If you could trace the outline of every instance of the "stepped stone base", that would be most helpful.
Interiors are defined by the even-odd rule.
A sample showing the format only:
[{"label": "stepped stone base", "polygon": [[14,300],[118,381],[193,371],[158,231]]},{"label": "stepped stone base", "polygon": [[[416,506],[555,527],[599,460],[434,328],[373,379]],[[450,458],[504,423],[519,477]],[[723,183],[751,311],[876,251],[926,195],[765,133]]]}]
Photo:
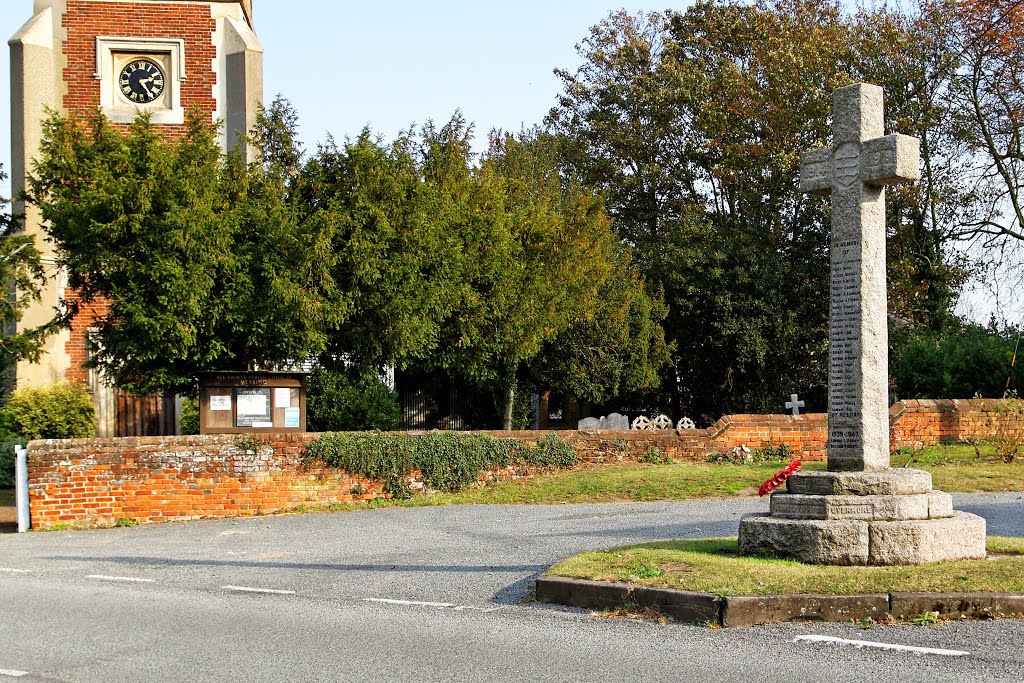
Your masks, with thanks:
[{"label": "stepped stone base", "polygon": [[932,478],[930,473],[916,469],[901,468],[875,471],[855,472],[821,471],[799,472],[791,476],[787,482],[787,492],[794,494],[828,496],[833,495],[872,496],[893,496],[926,494],[932,491]]},{"label": "stepped stone base", "polygon": [[820,520],[849,519],[872,521],[908,520],[950,517],[953,513],[951,496],[941,491],[933,491],[925,494],[903,495],[874,495],[860,496],[838,495],[807,495],[787,493],[776,493],[771,497],[770,508],[772,517],[787,519],[816,519]]},{"label": "stepped stone base", "polygon": [[810,564],[855,565],[903,565],[986,558],[986,524],[983,518],[967,513],[953,512],[951,516],[933,519],[918,519],[894,521],[872,521],[856,519],[786,519],[763,514],[745,515],[740,522],[740,554],[768,556],[795,560]]}]

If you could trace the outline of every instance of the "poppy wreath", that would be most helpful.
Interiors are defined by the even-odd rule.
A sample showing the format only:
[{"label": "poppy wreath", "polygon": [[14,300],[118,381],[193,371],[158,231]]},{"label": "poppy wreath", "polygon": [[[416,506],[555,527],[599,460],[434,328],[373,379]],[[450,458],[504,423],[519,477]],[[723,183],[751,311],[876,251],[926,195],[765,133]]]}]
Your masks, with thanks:
[{"label": "poppy wreath", "polygon": [[762,484],[759,490],[759,496],[763,497],[781,486],[790,476],[798,471],[802,468],[802,462],[796,459],[774,475]]}]

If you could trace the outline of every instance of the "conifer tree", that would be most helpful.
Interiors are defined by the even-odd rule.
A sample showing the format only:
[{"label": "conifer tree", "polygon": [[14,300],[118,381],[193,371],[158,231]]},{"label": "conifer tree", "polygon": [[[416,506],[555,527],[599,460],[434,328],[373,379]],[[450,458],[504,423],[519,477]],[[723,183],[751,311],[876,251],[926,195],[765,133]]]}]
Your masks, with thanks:
[{"label": "conifer tree", "polygon": [[[28,307],[40,301],[41,290],[46,280],[40,252],[36,246],[34,237],[20,231],[20,217],[13,215],[9,210],[10,200],[0,196],[0,281],[13,290],[12,295],[0,298],[0,324],[5,332],[0,339],[0,383],[5,390],[9,374],[20,360],[38,360],[45,338],[55,331],[59,323],[55,310],[53,319],[47,324],[17,332],[14,327],[21,321]],[[7,179],[4,170],[0,164],[0,180]]]}]

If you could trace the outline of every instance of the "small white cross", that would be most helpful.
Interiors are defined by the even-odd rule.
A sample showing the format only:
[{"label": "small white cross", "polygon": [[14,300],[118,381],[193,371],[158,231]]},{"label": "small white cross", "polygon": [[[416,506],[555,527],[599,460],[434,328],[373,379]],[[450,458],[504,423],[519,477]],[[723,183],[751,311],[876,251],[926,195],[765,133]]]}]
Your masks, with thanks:
[{"label": "small white cross", "polygon": [[791,400],[785,404],[785,407],[792,410],[792,416],[800,416],[800,408],[805,407],[805,402],[798,399],[798,394],[792,394],[790,398]]}]

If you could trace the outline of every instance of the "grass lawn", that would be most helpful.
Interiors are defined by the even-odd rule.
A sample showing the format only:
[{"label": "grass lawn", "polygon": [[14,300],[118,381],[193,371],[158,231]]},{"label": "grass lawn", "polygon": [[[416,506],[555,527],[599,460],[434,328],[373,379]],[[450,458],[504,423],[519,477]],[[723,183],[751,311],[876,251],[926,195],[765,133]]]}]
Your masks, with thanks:
[{"label": "grass lawn", "polygon": [[708,539],[659,542],[580,554],[548,570],[548,575],[626,583],[723,595],[844,594],[901,592],[1001,592],[1024,593],[1024,539],[989,537],[989,553],[1002,553],[993,559],[900,567],[845,567],[806,565],[791,561],[737,557],[737,539]]},{"label": "grass lawn", "polygon": [[15,489],[11,488],[0,488],[0,507],[13,506],[15,505]]},{"label": "grass lawn", "polygon": [[[410,506],[460,504],[540,504],[680,500],[756,495],[760,484],[785,465],[780,462],[751,464],[687,462],[653,465],[644,464],[610,465],[587,469],[579,469],[510,482],[499,482],[453,494],[440,493],[392,503]],[[893,455],[893,467],[912,467],[932,472],[934,488],[949,492],[991,492],[1024,491],[1024,460],[1008,463],[997,460],[993,449],[983,445],[978,452],[973,445],[931,447]],[[805,465],[806,470],[825,469],[825,462],[812,462]]]},{"label": "grass lawn", "polygon": [[[546,504],[576,502],[655,501],[756,495],[758,486],[782,467],[779,463],[748,465],[686,462],[666,465],[611,465],[593,469],[581,469],[507,482],[499,482],[453,494],[435,494],[431,496],[414,499],[413,503],[428,504],[477,503],[482,504],[521,503]],[[815,463],[810,467],[823,468],[823,464]]]}]

